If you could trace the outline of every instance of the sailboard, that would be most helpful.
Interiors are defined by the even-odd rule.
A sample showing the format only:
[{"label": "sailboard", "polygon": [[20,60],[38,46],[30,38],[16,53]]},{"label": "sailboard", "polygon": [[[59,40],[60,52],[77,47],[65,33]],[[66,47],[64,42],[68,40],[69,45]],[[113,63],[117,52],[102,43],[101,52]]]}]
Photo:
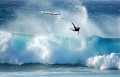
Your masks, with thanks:
[{"label": "sailboard", "polygon": [[40,11],[40,13],[53,15],[60,15],[62,20],[63,18],[64,20],[62,10],[58,10],[60,11],[49,12],[51,11]]}]

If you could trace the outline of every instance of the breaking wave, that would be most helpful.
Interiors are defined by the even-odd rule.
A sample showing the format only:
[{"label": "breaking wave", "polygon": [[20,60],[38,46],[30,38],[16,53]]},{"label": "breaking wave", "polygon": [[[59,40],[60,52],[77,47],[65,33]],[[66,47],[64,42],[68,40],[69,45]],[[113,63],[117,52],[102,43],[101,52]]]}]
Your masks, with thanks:
[{"label": "breaking wave", "polygon": [[[85,40],[84,40],[80,38],[66,37],[62,36],[44,35],[23,34],[19,33],[10,33],[2,31],[0,31],[0,36],[1,34],[0,41],[0,49],[1,47],[0,54],[0,63],[17,64],[31,63],[56,64],[76,64],[76,63],[99,68],[102,69],[113,69],[115,68],[120,69],[120,53],[119,55],[120,48],[119,50],[120,43],[120,39],[118,38],[104,38],[96,36],[94,36],[90,37]],[[99,56],[99,55],[103,55],[104,56]]]}]

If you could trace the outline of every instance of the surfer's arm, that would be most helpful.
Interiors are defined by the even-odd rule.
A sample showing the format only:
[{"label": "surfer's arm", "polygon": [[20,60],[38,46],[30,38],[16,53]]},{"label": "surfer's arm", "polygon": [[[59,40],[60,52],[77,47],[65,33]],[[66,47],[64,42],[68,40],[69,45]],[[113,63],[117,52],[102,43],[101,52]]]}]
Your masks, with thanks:
[{"label": "surfer's arm", "polygon": [[69,28],[74,31],[76,30]]}]

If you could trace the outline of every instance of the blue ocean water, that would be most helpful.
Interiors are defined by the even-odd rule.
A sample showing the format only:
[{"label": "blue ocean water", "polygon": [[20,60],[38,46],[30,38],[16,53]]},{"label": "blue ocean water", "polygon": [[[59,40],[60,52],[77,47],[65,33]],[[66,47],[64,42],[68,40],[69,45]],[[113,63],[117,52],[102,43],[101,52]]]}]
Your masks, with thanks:
[{"label": "blue ocean water", "polygon": [[[0,76],[5,77],[15,77],[19,77],[23,76],[24,77],[28,76],[32,77],[39,76],[50,76],[71,77],[75,76],[78,77],[80,76],[85,77],[89,76],[94,77],[107,77],[105,76],[114,77],[119,77],[120,75],[120,22],[120,0],[114,1],[109,0],[103,1],[77,0],[72,1],[72,0],[43,0],[18,0],[20,1],[14,0],[1,0],[0,5]],[[56,16],[45,14],[40,13],[40,11],[44,11],[51,12],[58,11],[62,9],[64,19],[61,19],[61,16],[58,15]],[[80,27],[80,31],[77,36],[77,32],[70,31],[70,28],[73,28],[71,22]]]}]

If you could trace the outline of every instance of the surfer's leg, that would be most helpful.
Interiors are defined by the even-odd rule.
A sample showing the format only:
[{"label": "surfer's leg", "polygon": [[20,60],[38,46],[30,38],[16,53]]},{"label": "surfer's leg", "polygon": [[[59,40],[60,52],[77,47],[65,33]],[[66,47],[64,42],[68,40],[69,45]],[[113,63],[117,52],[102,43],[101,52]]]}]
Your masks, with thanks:
[{"label": "surfer's leg", "polygon": [[78,32],[77,36],[79,34],[79,30]]},{"label": "surfer's leg", "polygon": [[75,25],[73,25],[75,30],[76,30],[76,29]]},{"label": "surfer's leg", "polygon": [[71,22],[73,24],[75,31],[76,29],[75,25]]}]

